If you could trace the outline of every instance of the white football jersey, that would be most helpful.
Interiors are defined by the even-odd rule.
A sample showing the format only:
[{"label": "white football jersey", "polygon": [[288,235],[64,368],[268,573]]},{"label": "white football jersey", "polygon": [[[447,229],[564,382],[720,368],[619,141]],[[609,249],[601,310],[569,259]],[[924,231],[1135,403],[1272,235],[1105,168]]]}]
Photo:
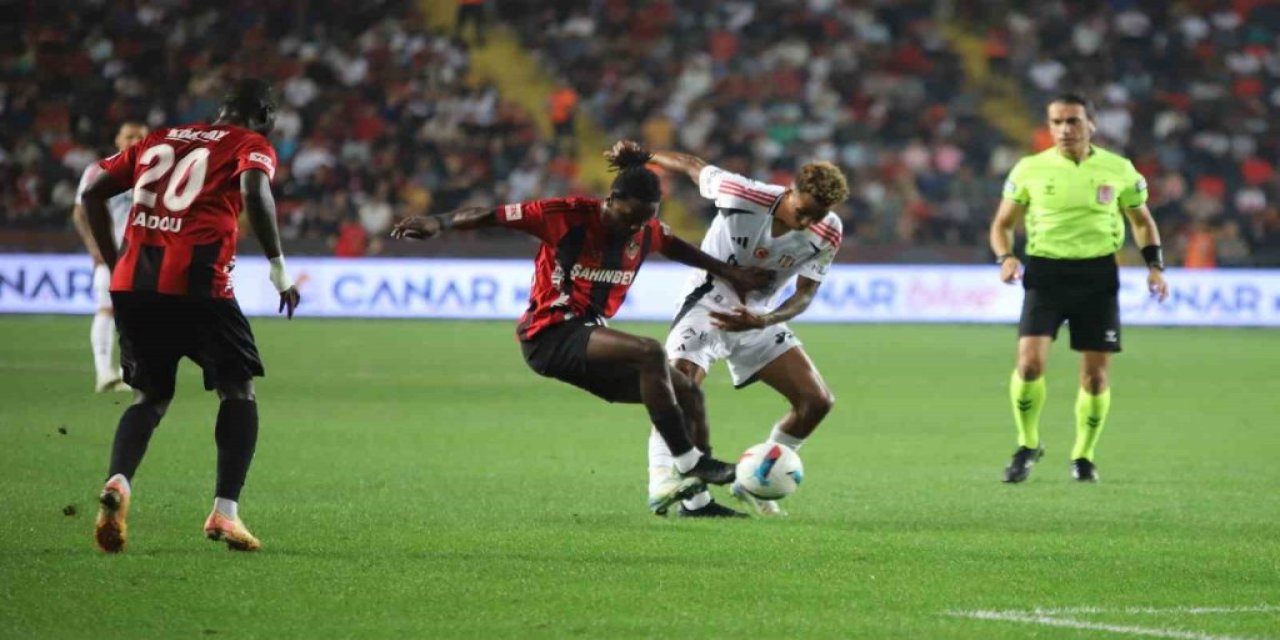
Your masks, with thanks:
[{"label": "white football jersey", "polygon": [[[133,203],[131,188],[107,200],[107,207],[112,219],[112,236],[118,250],[121,246],[128,221],[129,214]],[[97,162],[93,162],[86,167],[76,192],[75,204],[83,205],[82,195],[88,186],[102,171]]]},{"label": "white football jersey", "polygon": [[683,294],[683,304],[701,304],[716,310],[727,310],[743,305],[756,314],[775,309],[781,293],[798,275],[817,281],[824,279],[839,247],[843,233],[840,217],[831,211],[819,222],[802,231],[789,231],[778,237],[772,235],[773,211],[781,200],[785,187],[762,183],[708,164],[699,174],[700,195],[715,202],[717,214],[700,247],[705,253],[732,264],[761,267],[775,272],[777,276],[771,289],[752,291],[743,302],[729,285],[701,270],[696,270],[687,281]]}]

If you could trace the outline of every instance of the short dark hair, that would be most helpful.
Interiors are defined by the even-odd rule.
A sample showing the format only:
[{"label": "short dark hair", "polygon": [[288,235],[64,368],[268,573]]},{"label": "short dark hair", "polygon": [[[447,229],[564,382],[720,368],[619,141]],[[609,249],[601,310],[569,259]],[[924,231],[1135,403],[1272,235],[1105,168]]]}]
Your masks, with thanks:
[{"label": "short dark hair", "polygon": [[1087,118],[1093,119],[1094,110],[1092,102],[1087,98],[1080,94],[1072,92],[1066,92],[1058,95],[1051,100],[1048,104],[1058,103],[1082,106],[1085,110]]},{"label": "short dark hair", "polygon": [[273,89],[269,83],[259,78],[244,78],[237,81],[223,98],[222,107],[227,111],[237,114],[242,118],[264,120],[267,114],[276,110],[277,105]]},{"label": "short dark hair", "polygon": [[637,144],[618,152],[609,162],[610,168],[618,174],[613,181],[611,187],[611,195],[621,198],[628,198],[646,202],[657,202],[661,200],[662,194],[660,181],[657,175],[645,166],[652,159],[652,153]]},{"label": "short dark hair", "polygon": [[119,125],[116,129],[117,134],[127,127],[137,127],[145,129],[149,129],[148,125],[144,122],[140,120],[131,119],[127,119],[120,122]]}]

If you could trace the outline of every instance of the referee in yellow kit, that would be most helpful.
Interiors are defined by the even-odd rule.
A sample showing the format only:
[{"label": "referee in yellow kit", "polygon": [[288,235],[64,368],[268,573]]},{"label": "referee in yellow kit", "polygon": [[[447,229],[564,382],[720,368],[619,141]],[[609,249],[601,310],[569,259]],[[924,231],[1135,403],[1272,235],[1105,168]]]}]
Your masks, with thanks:
[{"label": "referee in yellow kit", "polygon": [[[1158,230],[1147,206],[1147,183],[1128,159],[1090,143],[1095,127],[1089,102],[1076,94],[1063,94],[1047,105],[1047,122],[1055,147],[1021,159],[1010,172],[989,234],[991,247],[998,259],[1001,280],[1008,284],[1022,279],[1025,294],[1019,326],[1017,365],[1009,385],[1019,445],[1004,473],[1005,483],[1026,481],[1032,467],[1045,453],[1039,439],[1039,420],[1046,396],[1044,374],[1051,345],[1064,321],[1069,323],[1072,349],[1082,354],[1079,390],[1075,404],[1076,440],[1071,455],[1072,476],[1079,482],[1096,482],[1099,474],[1093,461],[1096,443],[1104,425],[1111,399],[1108,377],[1109,357],[1121,350],[1118,297],[1119,279],[1115,254],[1123,245],[1125,230],[1121,214],[1128,218],[1148,269],[1147,281],[1151,294],[1163,302],[1168,293]],[[1013,253],[1013,230],[1024,219],[1027,238],[1025,266]]]}]

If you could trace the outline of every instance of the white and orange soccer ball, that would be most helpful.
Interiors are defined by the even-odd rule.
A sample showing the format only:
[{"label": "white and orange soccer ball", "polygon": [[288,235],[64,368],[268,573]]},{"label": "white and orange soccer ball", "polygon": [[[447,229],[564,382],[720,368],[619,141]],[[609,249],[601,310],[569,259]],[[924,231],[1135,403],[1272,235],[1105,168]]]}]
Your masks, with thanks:
[{"label": "white and orange soccer ball", "polygon": [[803,480],[803,463],[795,451],[784,445],[766,442],[748,448],[741,456],[736,467],[736,483],[753,496],[766,500],[777,500],[793,494]]}]

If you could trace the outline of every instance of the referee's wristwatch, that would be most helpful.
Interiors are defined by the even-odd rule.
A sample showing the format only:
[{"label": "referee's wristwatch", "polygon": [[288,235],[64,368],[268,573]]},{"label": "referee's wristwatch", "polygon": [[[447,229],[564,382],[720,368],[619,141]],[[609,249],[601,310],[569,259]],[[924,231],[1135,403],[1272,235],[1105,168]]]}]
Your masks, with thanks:
[{"label": "referee's wristwatch", "polygon": [[1017,257],[1014,253],[1007,253],[997,257],[996,264],[1001,265],[1008,259]]}]

